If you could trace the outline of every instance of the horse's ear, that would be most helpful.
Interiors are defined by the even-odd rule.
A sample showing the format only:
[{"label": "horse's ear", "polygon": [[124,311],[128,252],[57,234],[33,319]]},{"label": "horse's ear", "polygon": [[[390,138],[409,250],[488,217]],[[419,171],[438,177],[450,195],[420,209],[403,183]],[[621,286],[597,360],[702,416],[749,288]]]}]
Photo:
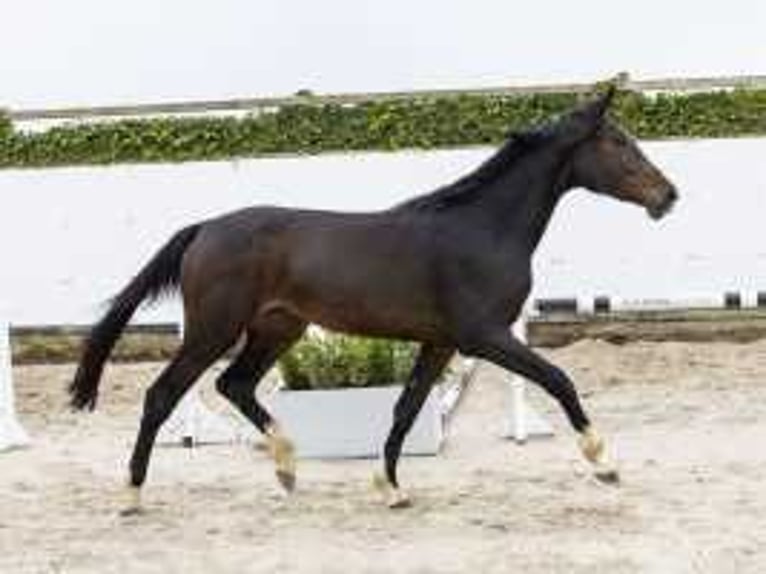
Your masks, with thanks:
[{"label": "horse's ear", "polygon": [[615,84],[609,84],[601,95],[581,105],[572,112],[562,121],[562,130],[567,143],[575,144],[588,137],[596,131],[600,125],[615,95],[616,89]]},{"label": "horse's ear", "polygon": [[580,115],[583,120],[590,123],[594,127],[598,125],[604,117],[614,98],[617,89],[614,83],[607,84],[602,93],[582,106],[579,110],[575,111],[575,115]]},{"label": "horse's ear", "polygon": [[617,89],[615,83],[609,83],[604,92],[592,102],[593,112],[594,116],[599,119],[603,117],[613,101]]}]

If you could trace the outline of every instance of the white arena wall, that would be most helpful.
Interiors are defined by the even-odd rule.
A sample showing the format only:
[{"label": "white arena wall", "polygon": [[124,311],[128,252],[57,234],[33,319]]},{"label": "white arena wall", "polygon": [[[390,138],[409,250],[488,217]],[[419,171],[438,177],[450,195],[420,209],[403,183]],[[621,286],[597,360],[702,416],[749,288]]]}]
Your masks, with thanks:
[{"label": "white arena wall", "polygon": [[[254,204],[273,204],[358,211],[381,208],[442,185],[472,169],[493,151],[488,147],[463,150],[424,152],[364,153],[164,165],[141,165],[0,171],[0,298],[13,324],[92,323],[104,304],[178,227],[227,211]],[[563,200],[536,258],[535,297],[607,294],[635,298],[684,297],[734,290],[766,290],[766,161],[766,138],[647,142],[644,146],[648,154],[678,185],[682,199],[668,219],[656,223],[636,208],[578,190]],[[139,314],[137,321],[177,321],[178,305],[164,304],[156,310]]]}]

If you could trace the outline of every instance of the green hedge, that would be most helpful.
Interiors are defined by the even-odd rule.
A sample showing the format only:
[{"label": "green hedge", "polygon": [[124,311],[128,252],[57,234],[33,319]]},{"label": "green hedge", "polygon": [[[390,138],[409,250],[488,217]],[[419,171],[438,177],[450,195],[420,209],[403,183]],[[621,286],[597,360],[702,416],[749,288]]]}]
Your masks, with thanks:
[{"label": "green hedge", "polygon": [[[312,154],[330,151],[420,149],[444,148],[499,143],[509,130],[524,128],[571,108],[577,101],[576,94],[494,96],[414,97],[409,99],[345,105],[337,104],[313,105],[309,102],[242,117],[162,118],[65,125],[37,133],[14,131],[7,117],[0,114],[0,167],[25,167],[142,162],[176,162],[258,156],[283,153]],[[648,139],[682,137],[729,137],[766,134],[766,90],[736,90],[732,91],[649,96],[626,92],[619,95],[614,113],[637,137]]]},{"label": "green hedge", "polygon": [[0,141],[3,141],[13,136],[13,126],[11,121],[7,114],[0,110]]}]

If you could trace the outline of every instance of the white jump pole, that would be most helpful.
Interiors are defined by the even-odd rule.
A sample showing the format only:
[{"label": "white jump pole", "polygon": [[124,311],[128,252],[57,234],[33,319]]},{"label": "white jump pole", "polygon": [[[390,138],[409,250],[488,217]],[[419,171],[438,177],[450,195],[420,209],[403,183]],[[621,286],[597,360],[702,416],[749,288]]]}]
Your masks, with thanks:
[{"label": "white jump pole", "polygon": [[[515,440],[518,444],[523,444],[530,438],[537,438],[548,437],[554,434],[552,426],[535,411],[526,401],[526,382],[523,377],[514,374],[510,376],[511,403],[511,410],[506,437]],[[527,339],[527,330],[526,313],[523,313],[512,327],[513,332],[517,339],[525,343]]]},{"label": "white jump pole", "polygon": [[[527,435],[525,392],[525,381],[521,376],[515,375],[510,378],[512,409],[512,414],[510,434],[517,442],[522,443],[526,441]],[[522,342],[526,342],[526,325],[523,317],[513,325],[512,330],[515,336]]]},{"label": "white jump pole", "polygon": [[26,446],[30,442],[27,434],[19,423],[16,417],[11,364],[10,329],[7,321],[0,316],[0,451]]}]

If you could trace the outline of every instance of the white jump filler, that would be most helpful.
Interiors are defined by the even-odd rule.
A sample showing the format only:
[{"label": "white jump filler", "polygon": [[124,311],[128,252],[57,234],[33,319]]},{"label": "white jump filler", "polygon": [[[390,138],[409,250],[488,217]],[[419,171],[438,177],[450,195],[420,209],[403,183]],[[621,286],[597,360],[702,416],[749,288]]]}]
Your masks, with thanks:
[{"label": "white jump filler", "polygon": [[17,420],[16,414],[12,379],[9,325],[7,321],[0,318],[0,451],[26,446],[29,442],[29,437]]}]

